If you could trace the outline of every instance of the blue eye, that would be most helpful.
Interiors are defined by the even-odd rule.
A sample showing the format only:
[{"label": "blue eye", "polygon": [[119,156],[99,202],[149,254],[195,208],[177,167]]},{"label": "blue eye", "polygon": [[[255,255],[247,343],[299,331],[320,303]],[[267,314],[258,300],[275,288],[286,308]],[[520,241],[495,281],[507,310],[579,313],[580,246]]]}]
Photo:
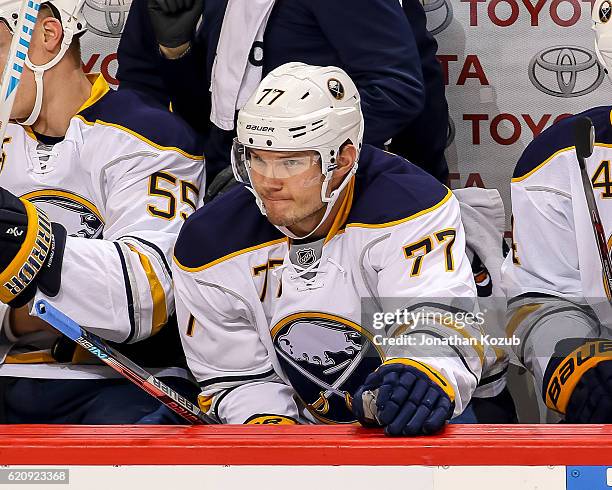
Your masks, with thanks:
[{"label": "blue eye", "polygon": [[261,165],[265,162],[262,159],[256,156],[251,156],[250,159],[251,164],[260,165]]}]

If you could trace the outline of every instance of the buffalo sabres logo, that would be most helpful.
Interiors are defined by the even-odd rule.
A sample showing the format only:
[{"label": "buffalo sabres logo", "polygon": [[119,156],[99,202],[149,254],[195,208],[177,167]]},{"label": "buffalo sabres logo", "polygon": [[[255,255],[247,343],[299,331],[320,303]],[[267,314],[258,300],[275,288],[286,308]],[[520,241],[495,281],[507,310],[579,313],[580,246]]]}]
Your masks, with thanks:
[{"label": "buffalo sabres logo", "polygon": [[306,267],[311,265],[315,262],[316,258],[315,250],[312,248],[305,248],[303,249],[297,250],[296,255],[298,264],[303,267]]},{"label": "buffalo sabres logo", "polygon": [[48,190],[40,190],[21,196],[26,199],[47,213],[51,221],[62,223],[65,227],[69,235],[77,237],[88,238],[101,238],[103,230],[104,224],[102,217],[96,208],[92,203],[80,196],[66,191]]},{"label": "buffalo sabres logo", "polygon": [[327,81],[327,86],[328,84],[328,89],[334,98],[338,100],[342,100],[344,98],[345,92],[344,88],[342,84],[339,80],[333,78]]},{"label": "buffalo sabres logo", "polygon": [[350,407],[352,400],[351,396],[367,377],[372,372],[382,363],[383,355],[371,341],[371,337],[359,325],[340,317],[322,313],[309,312],[292,315],[280,321],[272,330],[273,341],[279,361],[291,384],[312,415],[322,422],[331,423],[351,423],[356,422]]},{"label": "buffalo sabres logo", "polygon": [[610,2],[606,0],[601,5],[599,9],[599,18],[602,23],[607,23],[610,19],[612,12],[612,6]]}]

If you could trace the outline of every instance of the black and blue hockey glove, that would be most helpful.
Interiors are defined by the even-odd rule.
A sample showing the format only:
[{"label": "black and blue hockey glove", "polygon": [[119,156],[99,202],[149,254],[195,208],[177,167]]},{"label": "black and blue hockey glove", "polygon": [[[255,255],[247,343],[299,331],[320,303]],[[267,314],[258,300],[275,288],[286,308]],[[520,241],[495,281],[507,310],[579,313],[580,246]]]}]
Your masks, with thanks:
[{"label": "black and blue hockey glove", "polygon": [[423,434],[432,434],[441,430],[454,412],[454,393],[452,388],[442,375],[428,366],[415,361],[394,359],[383,365],[367,377],[364,383],[354,395],[352,405],[353,411],[358,420],[365,426],[383,426],[386,434],[392,436],[407,436]]}]

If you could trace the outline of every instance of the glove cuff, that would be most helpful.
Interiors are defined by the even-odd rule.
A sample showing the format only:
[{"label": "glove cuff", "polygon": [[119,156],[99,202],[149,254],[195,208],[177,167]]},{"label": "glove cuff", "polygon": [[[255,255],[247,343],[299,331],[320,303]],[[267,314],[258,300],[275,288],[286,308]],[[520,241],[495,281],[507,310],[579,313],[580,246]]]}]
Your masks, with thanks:
[{"label": "glove cuff", "polygon": [[37,285],[39,290],[44,294],[50,297],[55,297],[59,292],[61,285],[61,273],[67,236],[67,231],[61,224],[52,222],[52,239],[53,241],[49,257],[40,273]]},{"label": "glove cuff", "polygon": [[26,211],[29,226],[24,240],[18,252],[11,262],[0,274],[0,301],[10,304],[14,300],[33,283],[51,253],[53,240],[51,224],[45,213],[26,200],[21,199]]},{"label": "glove cuff", "polygon": [[558,343],[555,353],[549,362],[543,378],[543,396],[547,407],[560,413],[565,414],[571,396],[576,386],[585,372],[602,362],[612,360],[612,340],[600,339],[592,339],[581,344],[565,357],[558,355],[559,351],[568,352],[562,348],[568,345],[568,341],[576,341],[576,339],[568,339]]},{"label": "glove cuff", "polygon": [[440,372],[428,365],[412,359],[404,358],[396,358],[385,361],[382,365],[402,364],[413,367],[424,374],[433,382],[438,385],[449,398],[453,404],[455,401],[455,393],[453,388],[449,381]]}]

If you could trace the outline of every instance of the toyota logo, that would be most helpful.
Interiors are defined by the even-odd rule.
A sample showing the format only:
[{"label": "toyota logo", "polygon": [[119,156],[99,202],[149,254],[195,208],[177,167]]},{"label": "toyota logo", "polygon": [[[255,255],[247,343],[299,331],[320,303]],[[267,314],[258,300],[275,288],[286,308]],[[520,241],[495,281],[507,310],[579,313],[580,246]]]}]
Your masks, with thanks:
[{"label": "toyota logo", "polygon": [[590,93],[597,89],[604,79],[604,71],[598,62],[595,53],[585,48],[573,46],[557,46],[545,49],[536,54],[529,63],[529,77],[534,86],[541,91],[549,95],[565,98],[577,97]]},{"label": "toyota logo", "polygon": [[110,38],[119,38],[123,31],[131,5],[131,0],[86,0],[83,9],[83,14],[87,22],[90,31],[100,36]]},{"label": "toyota logo", "polygon": [[443,31],[449,26],[453,19],[453,12],[450,0],[421,0],[427,17],[427,29],[431,34],[435,35]]}]

